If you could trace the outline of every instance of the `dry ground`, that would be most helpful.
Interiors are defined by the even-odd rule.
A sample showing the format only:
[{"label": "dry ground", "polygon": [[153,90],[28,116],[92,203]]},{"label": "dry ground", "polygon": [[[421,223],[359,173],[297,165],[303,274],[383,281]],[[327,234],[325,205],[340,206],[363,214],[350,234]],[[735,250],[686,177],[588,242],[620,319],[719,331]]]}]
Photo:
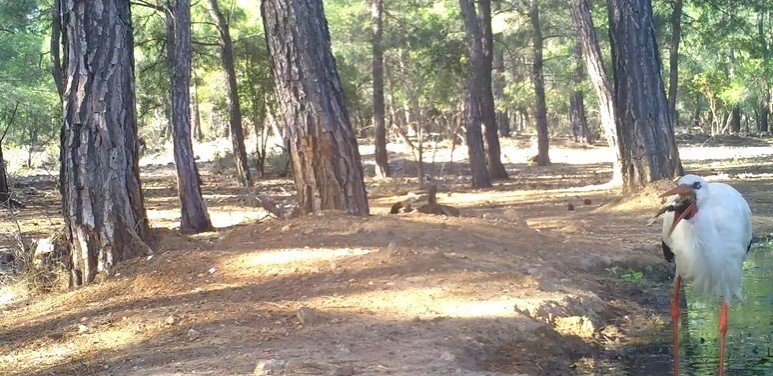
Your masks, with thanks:
[{"label": "dry ground", "polygon": [[[490,190],[470,190],[463,176],[466,166],[448,162],[448,150],[440,150],[433,173],[439,176],[440,202],[461,209],[460,219],[411,213],[390,215],[387,208],[416,183],[407,177],[416,167],[395,155],[398,179],[368,182],[373,216],[357,219],[334,213],[285,221],[270,218],[233,181],[209,164],[202,169],[206,200],[218,230],[200,235],[181,235],[175,228],[178,224],[173,169],[168,166],[149,166],[143,171],[149,215],[157,233],[156,255],[119,264],[115,279],[74,291],[19,298],[10,287],[0,291],[0,375],[113,375],[252,374],[257,364],[284,369],[290,375],[484,375],[507,374],[556,375],[601,372],[599,364],[628,363],[635,345],[647,344],[667,321],[670,268],[662,262],[657,226],[647,226],[647,219],[657,207],[657,187],[631,198],[603,186],[610,173],[603,148],[579,148],[559,142],[552,152],[553,167],[534,167],[523,163],[529,154],[524,140],[508,140],[503,147],[511,179],[497,182]],[[690,138],[682,151],[688,170],[736,185],[746,196],[754,211],[755,235],[773,233],[773,205],[770,189],[773,178],[773,150],[765,140],[748,140],[728,146]],[[41,237],[59,224],[58,198],[51,179],[21,179],[23,197],[30,206],[14,216],[3,210],[2,242],[10,245],[15,216],[27,236]],[[284,178],[261,181],[260,190],[280,199],[292,195],[291,183]]]}]

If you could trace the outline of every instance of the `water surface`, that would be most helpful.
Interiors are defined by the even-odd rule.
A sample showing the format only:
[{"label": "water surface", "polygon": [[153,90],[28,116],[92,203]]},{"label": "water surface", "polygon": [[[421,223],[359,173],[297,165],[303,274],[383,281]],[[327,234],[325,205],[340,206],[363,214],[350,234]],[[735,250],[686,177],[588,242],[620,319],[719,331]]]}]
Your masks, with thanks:
[{"label": "water surface", "polygon": [[[744,264],[744,274],[742,283],[744,302],[735,302],[728,313],[728,329],[726,337],[725,372],[726,376],[773,376],[773,243],[754,244]],[[681,308],[680,331],[680,374],[687,376],[717,375],[718,366],[718,337],[717,324],[720,302],[719,298],[707,298],[698,296],[692,292],[688,284],[685,289],[687,309]],[[625,365],[613,366],[600,373],[606,375],[670,375],[672,368],[671,343],[671,323],[652,344],[631,349]]]}]

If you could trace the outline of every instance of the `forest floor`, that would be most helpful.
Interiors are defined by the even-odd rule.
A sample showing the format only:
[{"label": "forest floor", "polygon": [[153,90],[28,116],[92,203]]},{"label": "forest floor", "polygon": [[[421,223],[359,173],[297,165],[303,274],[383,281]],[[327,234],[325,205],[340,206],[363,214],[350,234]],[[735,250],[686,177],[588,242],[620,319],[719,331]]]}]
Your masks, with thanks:
[{"label": "forest floor", "polygon": [[[587,374],[598,372],[601,364],[617,363],[636,368],[637,349],[650,346],[670,321],[668,309],[672,269],[661,258],[659,224],[647,225],[660,202],[656,195],[671,182],[634,196],[624,196],[604,185],[612,173],[605,149],[555,141],[551,147],[552,167],[529,166],[530,151],[527,139],[508,139],[502,147],[510,179],[495,182],[494,189],[470,189],[462,164],[450,163],[448,146],[434,150],[436,165],[425,170],[436,176],[440,203],[460,209],[461,218],[411,213],[389,214],[390,206],[416,187],[415,168],[408,153],[392,155],[398,178],[368,181],[372,217],[356,218],[334,213],[281,221],[270,216],[213,163],[202,163],[203,189],[216,231],[195,235],[180,234],[173,166],[147,163],[143,170],[146,204],[156,235],[155,254],[119,264],[113,279],[73,291],[27,296],[17,287],[0,288],[0,375],[251,375],[258,368],[282,370],[289,375],[482,375],[515,374],[542,375]],[[688,171],[732,184],[744,193],[752,208],[755,236],[773,233],[773,149],[769,139],[711,139],[682,137],[681,153]],[[53,178],[18,179],[20,195],[28,207],[14,214],[1,210],[0,243],[10,248],[17,221],[27,237],[44,237],[60,224],[59,198]],[[262,179],[257,190],[280,201],[293,195],[291,181],[283,178]],[[372,151],[362,148],[367,171],[372,171]],[[456,149],[457,161],[467,151]]]}]

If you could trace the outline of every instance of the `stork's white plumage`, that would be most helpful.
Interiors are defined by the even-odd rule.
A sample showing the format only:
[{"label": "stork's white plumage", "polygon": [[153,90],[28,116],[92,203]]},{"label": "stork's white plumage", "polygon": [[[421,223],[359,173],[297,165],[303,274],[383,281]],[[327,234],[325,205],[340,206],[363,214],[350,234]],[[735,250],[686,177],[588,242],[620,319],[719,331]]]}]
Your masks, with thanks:
[{"label": "stork's white plumage", "polygon": [[708,183],[697,175],[686,175],[678,180],[677,187],[663,194],[667,198],[668,209],[663,217],[663,252],[668,261],[674,261],[676,265],[676,276],[671,311],[674,327],[674,375],[678,374],[678,291],[682,279],[691,282],[696,291],[705,295],[722,297],[719,323],[720,339],[720,351],[719,374],[723,375],[724,345],[724,336],[727,326],[726,322],[727,306],[736,298],[741,299],[741,288],[742,265],[750,246],[752,237],[751,222],[751,212],[748,204],[738,191],[725,183]]}]

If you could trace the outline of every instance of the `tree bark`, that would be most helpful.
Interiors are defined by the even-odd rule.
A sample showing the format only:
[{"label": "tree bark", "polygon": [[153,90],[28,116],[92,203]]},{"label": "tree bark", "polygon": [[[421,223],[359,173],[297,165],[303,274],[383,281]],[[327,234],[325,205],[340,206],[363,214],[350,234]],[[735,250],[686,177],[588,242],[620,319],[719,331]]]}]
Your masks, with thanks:
[{"label": "tree bark", "polygon": [[276,93],[284,114],[284,119],[289,135],[294,178],[300,207],[303,214],[315,213],[328,209],[341,209],[352,215],[367,216],[369,211],[359,151],[343,98],[343,92],[330,44],[330,37],[321,0],[263,0],[261,6],[271,66],[274,76]]},{"label": "tree bark", "polygon": [[375,168],[376,176],[384,178],[391,175],[388,163],[388,158],[386,146],[386,139],[387,135],[385,121],[384,78],[383,34],[383,0],[372,0],[371,13],[373,38],[372,41],[372,47],[373,59],[372,63],[373,87],[373,105],[374,109],[373,120],[375,140]]},{"label": "tree bark", "polygon": [[190,115],[191,40],[190,29],[190,5],[189,0],[169,0],[168,13],[166,18],[167,26],[167,50],[171,73],[170,97],[171,101],[171,115],[173,131],[174,157],[177,171],[178,191],[181,207],[181,222],[180,229],[184,232],[204,232],[212,229],[212,225],[204,202],[200,187],[200,176],[196,165],[192,147]]},{"label": "tree bark", "polygon": [[671,27],[672,31],[670,43],[669,70],[668,106],[672,126],[675,127],[678,123],[678,115],[676,112],[676,101],[678,86],[678,51],[680,42],[681,26],[682,4],[682,0],[674,0],[673,7],[673,11],[671,19]]},{"label": "tree bark", "polygon": [[614,155],[612,185],[623,185],[622,149],[620,143],[621,131],[616,119],[616,110],[613,90],[604,66],[602,56],[594,26],[586,0],[572,0],[572,9],[573,21],[582,42],[582,50],[588,75],[595,92],[599,109],[599,119],[607,142]]},{"label": "tree bark", "polygon": [[151,236],[143,200],[139,171],[138,143],[135,106],[133,44],[130,8],[128,0],[107,0],[100,2],[68,0],[62,2],[59,14],[64,31],[67,61],[64,72],[65,81],[63,101],[62,175],[60,184],[62,195],[65,233],[70,253],[71,286],[80,286],[94,281],[98,274],[106,276],[112,275],[115,263],[148,251],[147,243]]},{"label": "tree bark", "polygon": [[245,187],[252,187],[252,179],[249,167],[244,139],[244,132],[241,117],[241,112],[236,75],[234,64],[233,49],[229,25],[219,8],[217,0],[207,0],[208,8],[209,12],[215,23],[220,37],[221,57],[221,62],[223,70],[226,76],[226,81],[229,115],[229,127],[233,153],[235,158],[238,179],[240,184]]},{"label": "tree bark", "polygon": [[491,178],[486,165],[486,153],[484,148],[482,130],[483,118],[481,102],[485,91],[490,89],[490,82],[487,90],[483,80],[478,75],[486,69],[482,62],[486,59],[484,50],[482,34],[477,18],[473,0],[460,0],[460,5],[468,41],[468,77],[464,95],[464,105],[466,136],[473,188],[491,187]]},{"label": "tree bark", "polygon": [[535,117],[538,140],[538,147],[537,164],[540,166],[546,166],[550,164],[549,153],[549,140],[547,120],[547,114],[544,85],[542,52],[543,48],[543,42],[540,22],[538,0],[531,0],[530,5],[529,17],[532,29],[533,56],[532,69],[532,80],[535,92]]},{"label": "tree bark", "polygon": [[587,144],[591,143],[585,111],[583,93],[580,87],[582,83],[583,77],[582,54],[582,47],[581,42],[577,41],[574,45],[572,51],[572,58],[574,66],[572,73],[572,79],[574,88],[570,97],[570,121],[575,142],[580,143]]},{"label": "tree bark", "polygon": [[616,118],[622,132],[621,143],[623,159],[623,180],[625,190],[635,190],[660,179],[672,179],[677,174],[681,174],[681,165],[668,110],[664,86],[660,75],[661,67],[656,41],[650,0],[608,0],[607,5],[610,24],[610,34],[615,82],[615,96]]},{"label": "tree bark", "polygon": [[496,111],[492,87],[492,64],[494,51],[491,21],[491,0],[477,0],[479,9],[478,20],[483,39],[482,44],[484,50],[483,59],[480,63],[480,71],[473,73],[478,76],[483,88],[483,95],[480,102],[485,132],[485,143],[487,155],[487,161],[490,177],[494,179],[504,179],[508,178],[507,172],[501,161],[501,148],[496,120]]}]

